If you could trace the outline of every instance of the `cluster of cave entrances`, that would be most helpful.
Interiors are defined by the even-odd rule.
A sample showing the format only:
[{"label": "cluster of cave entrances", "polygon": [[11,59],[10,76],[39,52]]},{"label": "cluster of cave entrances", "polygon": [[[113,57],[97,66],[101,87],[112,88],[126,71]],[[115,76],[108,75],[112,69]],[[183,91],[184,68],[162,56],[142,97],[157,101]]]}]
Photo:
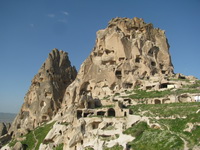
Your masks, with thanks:
[{"label": "cluster of cave entrances", "polygon": [[78,119],[84,117],[96,116],[103,117],[114,117],[116,116],[116,112],[114,108],[110,108],[108,109],[93,110],[89,109],[88,110],[78,109],[77,112],[77,117]]}]

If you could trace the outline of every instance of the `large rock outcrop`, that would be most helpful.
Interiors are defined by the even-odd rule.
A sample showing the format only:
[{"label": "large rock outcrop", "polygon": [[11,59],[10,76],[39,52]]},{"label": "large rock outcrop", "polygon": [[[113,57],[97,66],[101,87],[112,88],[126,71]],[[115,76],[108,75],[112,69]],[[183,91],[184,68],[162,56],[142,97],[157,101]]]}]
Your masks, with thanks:
[{"label": "large rock outcrop", "polygon": [[25,134],[29,130],[31,130],[38,126],[42,123],[51,120],[53,116],[55,116],[58,110],[60,109],[63,98],[65,91],[69,84],[75,79],[77,72],[75,68],[71,66],[67,53],[63,51],[58,51],[57,49],[53,49],[49,55],[47,59],[33,79],[30,87],[24,99],[24,102],[20,111],[20,112],[15,119],[10,130],[10,133],[13,133],[17,136]]},{"label": "large rock outcrop", "polygon": [[173,67],[170,56],[169,51],[169,45],[167,39],[163,30],[153,28],[153,24],[146,24],[142,19],[136,18],[131,19],[125,18],[115,18],[110,21],[107,28],[97,32],[97,37],[96,44],[93,50],[88,58],[84,62],[81,66],[80,70],[75,81],[69,86],[65,93],[65,97],[63,103],[63,107],[73,104],[80,105],[77,107],[83,107],[84,99],[90,103],[87,107],[95,107],[92,99],[100,99],[104,97],[112,94],[122,89],[134,88],[134,87],[142,85],[141,82],[144,80],[149,80],[152,78],[162,78],[173,75]]},{"label": "large rock outcrop", "polygon": [[[39,149],[50,149],[63,143],[66,150],[84,149],[86,147],[91,147],[100,150],[105,146],[110,147],[114,145],[119,144],[126,148],[128,142],[132,141],[133,137],[123,134],[123,130],[129,127],[138,120],[126,106],[124,102],[131,104],[129,99],[124,100],[121,96],[116,99],[116,95],[123,91],[137,87],[141,87],[154,81],[159,83],[166,78],[174,76],[172,63],[169,52],[169,46],[164,31],[159,29],[154,28],[152,24],[145,23],[143,19],[135,18],[131,19],[125,18],[115,18],[110,21],[107,28],[97,32],[97,37],[95,47],[89,56],[81,66],[77,76],[74,68],[70,66],[68,59],[67,54],[61,51],[53,50],[39,72],[34,78],[30,89],[25,98],[25,101],[20,112],[11,127],[10,133],[14,131],[14,135],[18,135],[23,134],[43,123],[52,119],[56,122],[51,130],[47,135],[44,141],[48,141],[41,144]],[[124,101],[120,102],[120,97]],[[107,137],[108,141],[105,140]]]},{"label": "large rock outcrop", "polygon": [[[65,149],[81,148],[84,144],[87,145],[84,141],[91,138],[91,134],[87,135],[90,130],[86,131],[86,126],[91,126],[99,125],[98,121],[83,125],[80,122],[80,118],[84,118],[91,115],[110,116],[124,116],[128,115],[129,111],[123,108],[123,106],[113,100],[112,97],[116,93],[139,86],[143,86],[144,82],[148,82],[152,79],[156,79],[158,82],[165,78],[173,75],[173,67],[169,51],[169,46],[164,31],[159,29],[154,28],[152,24],[148,24],[143,21],[143,19],[135,18],[131,19],[125,18],[115,18],[110,21],[107,28],[97,32],[97,38],[95,46],[91,53],[81,66],[78,74],[74,82],[70,84],[66,90],[63,101],[61,111],[57,114],[56,118],[62,117],[61,121],[72,123],[72,129],[65,131],[66,135],[65,142]],[[82,127],[78,135],[71,132],[78,127]],[[105,97],[111,97],[110,101],[104,101]],[[115,108],[104,109],[108,106],[114,107]],[[100,142],[97,138],[96,144]],[[67,135],[72,135],[71,137],[67,137]],[[103,108],[100,106],[106,106]],[[83,139],[83,135],[85,135]]]}]

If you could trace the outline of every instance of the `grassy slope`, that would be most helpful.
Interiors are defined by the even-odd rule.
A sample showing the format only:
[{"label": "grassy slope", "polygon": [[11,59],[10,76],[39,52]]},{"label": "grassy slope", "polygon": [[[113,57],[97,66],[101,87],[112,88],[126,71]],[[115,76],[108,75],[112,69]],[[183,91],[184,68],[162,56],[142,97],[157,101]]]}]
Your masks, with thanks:
[{"label": "grassy slope", "polygon": [[[144,150],[148,149],[149,150],[160,149],[165,150],[172,149],[176,150],[183,149],[184,143],[183,138],[187,143],[187,147],[192,148],[196,145],[200,146],[200,126],[197,124],[200,123],[200,112],[196,113],[200,108],[200,103],[197,102],[193,103],[174,103],[170,104],[152,105],[147,105],[143,104],[129,107],[136,114],[149,117],[152,124],[157,123],[162,127],[155,129],[149,127],[145,122],[140,122],[125,131],[126,134],[130,134],[137,138],[129,144],[133,149],[140,150]],[[187,127],[188,123],[195,124],[191,132],[184,131]],[[159,115],[160,119],[157,118]],[[172,119],[175,117],[177,119]]]},{"label": "grassy slope", "polygon": [[[40,145],[41,144],[48,133],[52,128],[55,122],[52,123],[43,125],[39,127],[38,127],[34,130],[25,135],[25,137],[26,137],[24,141],[21,141],[21,142],[26,148],[26,150],[38,150]],[[12,140],[9,144],[10,148],[11,146],[12,148],[17,141],[15,139],[13,142]],[[61,148],[62,146],[61,144],[58,148],[58,150],[59,150],[60,146]]]}]

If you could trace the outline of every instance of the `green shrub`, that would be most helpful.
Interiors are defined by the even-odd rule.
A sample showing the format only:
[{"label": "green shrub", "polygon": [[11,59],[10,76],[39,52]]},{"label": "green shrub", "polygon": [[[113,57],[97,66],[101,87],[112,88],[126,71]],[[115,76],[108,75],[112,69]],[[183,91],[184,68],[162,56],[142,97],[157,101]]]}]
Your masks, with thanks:
[{"label": "green shrub", "polygon": [[52,149],[54,150],[63,150],[64,143],[63,145],[63,143],[58,145],[54,148]]},{"label": "green shrub", "polygon": [[144,131],[148,129],[148,126],[146,122],[140,122],[138,123],[130,128],[129,128],[122,133],[127,134],[129,134],[134,137],[137,137],[141,135]]},{"label": "green shrub", "polygon": [[23,142],[22,140],[22,144],[26,145],[27,146],[27,150],[38,150],[40,145],[43,141],[47,134],[51,129],[53,126],[53,125],[55,122],[52,123],[43,125],[43,126],[38,127],[34,130],[30,132],[26,135],[25,136],[26,138]]}]

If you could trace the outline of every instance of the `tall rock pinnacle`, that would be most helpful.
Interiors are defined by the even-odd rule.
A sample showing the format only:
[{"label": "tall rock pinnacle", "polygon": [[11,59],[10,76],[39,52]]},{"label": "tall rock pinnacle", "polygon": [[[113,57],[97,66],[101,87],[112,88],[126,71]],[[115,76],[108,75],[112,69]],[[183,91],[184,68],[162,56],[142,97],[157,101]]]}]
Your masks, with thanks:
[{"label": "tall rock pinnacle", "polygon": [[71,66],[67,53],[62,51],[58,51],[57,49],[53,49],[49,55],[47,59],[33,79],[30,87],[24,99],[24,103],[19,113],[15,119],[12,125],[10,132],[15,131],[15,134],[19,133],[22,134],[27,132],[27,130],[31,130],[33,129],[42,123],[51,120],[54,115],[56,114],[60,107],[62,102],[64,93],[69,84],[75,79],[77,72],[75,68]]}]

